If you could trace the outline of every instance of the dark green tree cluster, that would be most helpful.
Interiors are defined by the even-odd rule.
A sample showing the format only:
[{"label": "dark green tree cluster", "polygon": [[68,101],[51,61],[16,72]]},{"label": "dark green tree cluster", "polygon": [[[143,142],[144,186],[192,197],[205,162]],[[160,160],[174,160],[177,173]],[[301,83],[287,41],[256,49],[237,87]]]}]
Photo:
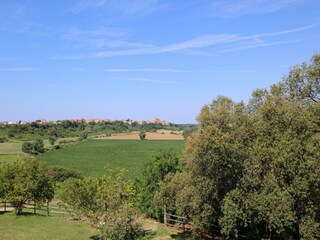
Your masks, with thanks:
[{"label": "dark green tree cluster", "polygon": [[15,207],[15,212],[18,216],[22,211],[23,207],[25,203],[33,201],[39,203],[52,200],[54,196],[54,191],[52,183],[50,178],[47,173],[47,168],[43,162],[37,160],[29,159],[25,159],[23,160],[19,160],[13,163],[8,164],[0,163],[0,199],[7,202],[11,203]]},{"label": "dark green tree cluster", "polygon": [[159,205],[166,204],[170,210],[192,218],[196,231],[209,234],[221,234],[230,239],[306,239],[311,240],[320,239],[320,77],[320,55],[315,54],[309,63],[305,63],[293,67],[280,83],[271,86],[270,90],[255,90],[248,104],[234,102],[230,99],[225,97],[219,97],[210,104],[203,107],[198,118],[199,124],[199,130],[188,139],[183,170],[174,175],[169,175],[161,185],[160,190],[154,195]]},{"label": "dark green tree cluster", "polygon": [[42,139],[38,139],[33,142],[27,142],[23,143],[22,148],[22,150],[24,153],[36,155],[40,153],[44,153],[45,151],[44,144]]}]

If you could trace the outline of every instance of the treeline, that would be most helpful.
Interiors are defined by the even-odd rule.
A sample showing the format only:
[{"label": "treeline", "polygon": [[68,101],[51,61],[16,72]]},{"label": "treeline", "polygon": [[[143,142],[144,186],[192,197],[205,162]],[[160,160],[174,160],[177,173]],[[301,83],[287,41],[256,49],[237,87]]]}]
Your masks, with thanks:
[{"label": "treeline", "polygon": [[25,140],[33,140],[38,138],[43,139],[47,139],[49,136],[54,135],[61,138],[66,137],[81,137],[84,133],[92,135],[104,135],[108,136],[115,133],[119,133],[137,131],[141,131],[154,132],[160,129],[165,129],[173,131],[178,130],[182,130],[188,127],[190,125],[176,124],[164,125],[161,123],[153,123],[139,124],[136,122],[132,122],[131,124],[121,121],[111,121],[91,122],[87,123],[83,121],[76,121],[64,120],[57,123],[45,123],[33,122],[25,124],[0,124],[0,142],[4,142],[10,139]]},{"label": "treeline", "polygon": [[269,90],[261,89],[254,91],[250,100],[247,104],[243,102],[235,102],[228,98],[222,96],[218,97],[210,104],[203,107],[198,118],[199,130],[189,136],[182,169],[174,174],[170,174],[160,183],[160,188],[154,195],[153,201],[160,206],[166,205],[168,210],[174,213],[185,216],[192,220],[194,232],[199,236],[219,235],[229,239],[304,239],[313,240],[320,239],[320,55],[316,53],[309,62],[293,67],[280,83],[271,86]]}]

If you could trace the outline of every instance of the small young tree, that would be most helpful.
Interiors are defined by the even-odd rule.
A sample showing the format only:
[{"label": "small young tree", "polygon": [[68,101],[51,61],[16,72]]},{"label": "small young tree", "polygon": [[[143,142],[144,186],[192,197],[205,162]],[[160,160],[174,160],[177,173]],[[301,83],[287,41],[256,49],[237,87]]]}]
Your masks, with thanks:
[{"label": "small young tree", "polygon": [[141,233],[141,227],[135,220],[135,210],[134,208],[136,192],[133,183],[123,179],[124,173],[123,171],[107,171],[106,176],[99,178],[71,179],[64,182],[62,186],[62,190],[60,195],[60,199],[82,213],[86,217],[101,231],[101,239],[106,240],[119,240],[136,239]]},{"label": "small young tree", "polygon": [[49,137],[49,141],[52,146],[54,146],[55,142],[57,141],[57,137],[54,135],[50,135]]},{"label": "small young tree", "polygon": [[142,131],[140,131],[139,136],[140,140],[145,140],[146,136],[146,132]]}]

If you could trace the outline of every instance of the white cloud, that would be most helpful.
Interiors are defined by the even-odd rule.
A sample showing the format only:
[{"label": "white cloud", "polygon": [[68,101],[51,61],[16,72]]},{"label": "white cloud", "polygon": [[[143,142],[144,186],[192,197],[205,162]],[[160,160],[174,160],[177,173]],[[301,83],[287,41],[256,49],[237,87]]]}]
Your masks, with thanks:
[{"label": "white cloud", "polygon": [[104,69],[105,72],[124,73],[122,72],[161,72],[180,73],[252,73],[256,71],[248,70],[221,70],[217,71],[207,70],[190,70],[172,69],[163,69],[149,68],[145,68],[127,69],[123,69],[119,68],[121,69]]},{"label": "white cloud", "polygon": [[122,78],[118,80],[122,80],[135,81],[141,82],[154,83],[160,84],[173,85],[179,85],[183,83],[179,82],[167,81],[158,80],[143,78]]},{"label": "white cloud", "polygon": [[145,68],[138,68],[136,69],[106,69],[103,71],[108,72],[178,72],[176,73],[185,72],[191,72],[186,70],[172,69],[161,69]]},{"label": "white cloud", "polygon": [[0,72],[10,72],[25,71],[32,71],[36,70],[32,68],[27,68],[23,67],[25,68],[0,68]]},{"label": "white cloud", "polygon": [[50,58],[53,60],[79,60],[84,58],[86,56],[82,55],[67,55],[61,56],[57,55]]},{"label": "white cloud", "polygon": [[[147,45],[147,47],[141,47],[130,49],[110,50],[104,51],[100,51],[90,54],[89,56],[94,58],[105,57],[123,56],[136,55],[154,54],[163,53],[171,53],[173,52],[184,53],[191,50],[221,45],[223,49],[218,52],[229,51],[235,47],[228,46],[232,43],[251,43],[246,47],[242,47],[242,49],[263,47],[289,43],[298,42],[298,40],[293,40],[275,41],[269,42],[261,38],[267,37],[283,35],[306,30],[316,27],[318,25],[310,25],[304,27],[274,32],[249,35],[228,34],[206,35],[202,36],[186,41],[179,43],[160,46]],[[240,50],[240,47],[237,48]]]},{"label": "white cloud", "polygon": [[211,2],[209,8],[213,16],[226,17],[234,17],[251,14],[270,13],[278,11],[283,9],[300,5],[304,4],[312,0],[216,0]]},{"label": "white cloud", "polygon": [[237,51],[245,49],[249,49],[261,47],[270,46],[280,45],[299,42],[302,40],[290,40],[288,41],[282,41],[266,43],[260,43],[251,45],[247,45],[233,48],[227,49],[220,51],[221,52],[230,52]]},{"label": "white cloud", "polygon": [[101,9],[108,13],[112,13],[112,15],[130,16],[139,14],[139,15],[151,12],[159,9],[163,9],[166,5],[165,5],[158,0],[120,0],[122,1],[116,0],[77,0],[75,5],[69,10],[74,13],[80,13],[86,10],[93,9]]}]

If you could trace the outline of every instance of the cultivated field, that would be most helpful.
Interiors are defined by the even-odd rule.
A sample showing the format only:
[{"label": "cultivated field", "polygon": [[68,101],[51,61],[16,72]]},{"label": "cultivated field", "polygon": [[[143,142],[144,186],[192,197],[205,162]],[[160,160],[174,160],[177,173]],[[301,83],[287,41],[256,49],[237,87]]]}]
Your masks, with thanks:
[{"label": "cultivated field", "polygon": [[[184,140],[183,136],[181,135],[175,134],[171,134],[167,132],[163,132],[151,133],[147,132],[149,133],[146,133],[146,140]],[[138,134],[118,134],[108,137],[100,137],[96,139],[105,140],[138,140],[140,139]]]},{"label": "cultivated field", "polygon": [[104,174],[104,168],[107,164],[112,168],[124,168],[127,172],[127,177],[132,178],[139,176],[140,173],[146,163],[153,159],[153,156],[161,149],[172,149],[177,152],[182,154],[184,147],[185,141],[153,140],[155,141],[127,140],[90,140],[69,147],[64,149],[50,151],[38,156],[38,158],[45,161],[50,166],[60,166],[78,170],[88,176],[100,176]]}]

